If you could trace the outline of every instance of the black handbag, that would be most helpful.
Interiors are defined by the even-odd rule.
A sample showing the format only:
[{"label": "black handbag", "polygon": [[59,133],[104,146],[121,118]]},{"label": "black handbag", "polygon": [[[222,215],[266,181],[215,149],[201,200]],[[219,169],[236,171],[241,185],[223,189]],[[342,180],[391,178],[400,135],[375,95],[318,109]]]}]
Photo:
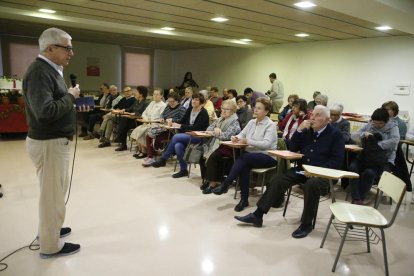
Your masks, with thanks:
[{"label": "black handbag", "polygon": [[361,144],[363,149],[358,156],[360,166],[362,170],[366,168],[384,168],[387,163],[386,151],[379,146],[378,142],[382,140],[382,136],[378,133],[373,134],[375,135],[370,135],[361,139]]}]

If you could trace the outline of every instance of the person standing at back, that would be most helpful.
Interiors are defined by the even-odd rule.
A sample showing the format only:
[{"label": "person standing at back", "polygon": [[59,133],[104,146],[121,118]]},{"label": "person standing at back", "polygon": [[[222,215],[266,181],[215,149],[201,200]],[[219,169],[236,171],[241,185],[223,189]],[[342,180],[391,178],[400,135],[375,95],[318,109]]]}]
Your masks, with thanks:
[{"label": "person standing at back", "polygon": [[42,33],[39,38],[39,45],[40,53],[34,62],[29,66],[23,79],[23,91],[26,103],[26,115],[29,127],[26,143],[26,148],[35,167],[40,184],[39,217],[38,236],[40,247],[40,258],[58,257],[76,253],[80,250],[80,244],[64,243],[60,238],[69,235],[72,231],[68,227],[62,228],[65,216],[65,195],[67,191],[69,182],[69,169],[70,149],[75,131],[75,117],[74,102],[80,93],[79,86],[68,88],[63,77],[63,67],[67,66],[74,53],[71,42],[71,36],[62,30],[55,28],[49,28]]},{"label": "person standing at back", "polygon": [[266,94],[270,99],[272,103],[272,112],[274,113],[278,113],[283,104],[284,92],[284,88],[282,83],[279,79],[278,81],[275,73],[271,73],[269,76],[269,79],[272,85],[271,86],[270,90],[268,90]]}]

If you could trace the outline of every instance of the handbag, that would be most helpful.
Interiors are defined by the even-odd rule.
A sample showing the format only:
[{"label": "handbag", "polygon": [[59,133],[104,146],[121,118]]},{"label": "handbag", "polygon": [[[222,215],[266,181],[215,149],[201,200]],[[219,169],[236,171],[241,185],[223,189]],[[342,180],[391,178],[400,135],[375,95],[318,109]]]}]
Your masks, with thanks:
[{"label": "handbag", "polygon": [[203,155],[204,151],[204,148],[202,144],[200,143],[196,143],[198,144],[189,144],[186,149],[184,153],[183,159],[188,163],[198,164]]}]

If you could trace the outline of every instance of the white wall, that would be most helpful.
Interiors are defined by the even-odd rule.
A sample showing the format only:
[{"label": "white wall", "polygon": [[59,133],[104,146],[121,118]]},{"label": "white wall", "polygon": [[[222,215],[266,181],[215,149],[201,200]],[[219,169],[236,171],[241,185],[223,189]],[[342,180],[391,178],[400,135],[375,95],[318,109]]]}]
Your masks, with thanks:
[{"label": "white wall", "polygon": [[[70,62],[69,66],[65,68],[65,79],[69,82],[69,74],[74,73],[77,77],[77,82],[79,83],[81,90],[91,90],[98,91],[100,84],[104,82],[117,85],[120,90],[121,88],[121,49],[119,45],[100,44],[74,41],[72,43],[74,48],[75,54]],[[100,76],[86,76],[87,57],[100,58]]]},{"label": "white wall", "polygon": [[[414,115],[414,36],[400,37],[303,43],[277,45],[256,49],[221,48],[181,51],[173,52],[172,75],[173,83],[180,84],[185,72],[191,71],[195,80],[199,83],[200,87],[211,85],[236,89],[239,94],[243,93],[244,88],[249,86],[258,91],[267,91],[270,86],[268,74],[274,71],[285,85],[285,100],[290,93],[296,93],[307,100],[311,99],[313,91],[318,90],[328,95],[331,102],[340,102],[344,104],[345,111],[366,114],[370,114],[385,101],[394,99],[399,105],[401,110],[408,110],[412,118]],[[407,82],[411,84],[411,94],[407,96],[393,95],[395,84],[401,82]]]},{"label": "white wall", "polygon": [[172,53],[171,51],[161,50],[155,50],[154,53],[154,67],[153,84],[154,88],[157,87],[163,88],[165,89],[170,88],[172,83],[171,79],[172,57]]}]

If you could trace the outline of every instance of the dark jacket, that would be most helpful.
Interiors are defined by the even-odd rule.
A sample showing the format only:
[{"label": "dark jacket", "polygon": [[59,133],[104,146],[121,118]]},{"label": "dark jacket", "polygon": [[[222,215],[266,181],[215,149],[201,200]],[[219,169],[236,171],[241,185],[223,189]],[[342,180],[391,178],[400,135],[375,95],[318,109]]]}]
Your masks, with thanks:
[{"label": "dark jacket", "polygon": [[39,58],[37,58],[28,68],[23,79],[23,92],[26,104],[26,116],[29,127],[28,137],[39,140],[44,140],[67,137],[73,136],[75,132],[75,118],[76,114],[73,106],[75,99],[68,91],[64,78],[51,66],[45,61]]},{"label": "dark jacket", "polygon": [[203,107],[202,107],[200,111],[195,120],[193,125],[190,124],[190,117],[192,109],[193,108],[188,108],[184,116],[181,120],[180,122],[181,126],[180,130],[181,132],[192,131],[205,131],[207,128],[209,124],[209,118],[207,110]]},{"label": "dark jacket", "polygon": [[123,97],[114,107],[114,109],[126,109],[130,107],[136,102],[136,98],[135,97],[131,97],[129,98]]},{"label": "dark jacket", "polygon": [[295,152],[299,151],[304,155],[300,161],[298,162],[300,166],[304,164],[323,167],[326,168],[339,169],[343,163],[345,146],[343,137],[339,130],[328,124],[323,132],[316,139],[314,136],[314,131],[311,129],[306,129],[301,132],[296,131],[291,138],[289,145],[289,150]]}]

